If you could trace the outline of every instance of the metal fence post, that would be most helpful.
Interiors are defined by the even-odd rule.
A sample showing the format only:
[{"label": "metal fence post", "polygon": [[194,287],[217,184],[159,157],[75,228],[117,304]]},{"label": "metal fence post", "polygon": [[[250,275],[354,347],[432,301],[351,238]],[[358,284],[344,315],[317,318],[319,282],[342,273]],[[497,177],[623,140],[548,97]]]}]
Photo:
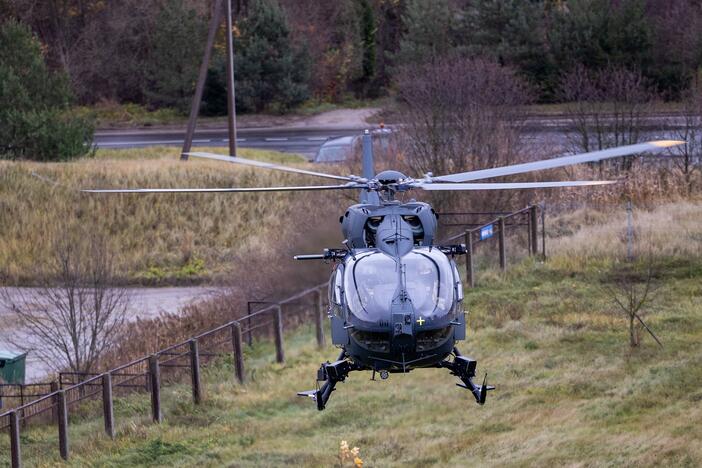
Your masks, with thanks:
[{"label": "metal fence post", "polygon": [[276,350],[276,361],[279,363],[284,363],[285,359],[284,354],[283,327],[282,313],[282,309],[280,304],[273,309],[274,321],[274,334]]},{"label": "metal fence post", "polygon": [[323,348],[325,344],[325,339],[323,327],[324,319],[323,295],[321,289],[317,289],[315,296],[315,320],[316,332],[317,344],[319,348]]},{"label": "metal fence post", "polygon": [[19,417],[16,411],[12,411],[9,415],[10,423],[10,431],[11,453],[11,468],[20,468],[22,464],[20,440],[20,432]]},{"label": "metal fence post", "polygon": [[59,443],[60,457],[65,460],[68,460],[69,454],[68,425],[68,408],[66,394],[64,390],[60,390],[58,393],[58,421]]},{"label": "metal fence post", "polygon": [[500,267],[503,272],[506,271],[507,266],[506,263],[505,226],[505,217],[500,217],[498,221],[499,229],[499,253]]},{"label": "metal fence post", "polygon": [[467,230],[465,233],[466,255],[466,283],[468,287],[473,288],[475,284],[474,277],[474,269],[473,250],[472,235],[472,231]]},{"label": "metal fence post", "polygon": [[202,399],[202,392],[200,374],[200,360],[198,340],[196,339],[189,340],[191,377],[193,400],[195,404],[200,404]]},{"label": "metal fence post", "polygon": [[114,414],[113,405],[112,382],[111,375],[109,372],[102,375],[102,393],[103,405],[104,425],[106,434],[111,438],[114,439],[115,435],[114,428]]},{"label": "metal fence post", "polygon": [[538,228],[537,213],[537,209],[536,205],[532,205],[529,209],[529,222],[530,236],[529,234],[530,242],[530,253],[534,256],[538,255]]},{"label": "metal fence post", "polygon": [[240,323],[236,322],[231,325],[232,343],[234,358],[235,374],[239,383],[243,384],[245,381],[245,376],[244,359],[242,345],[242,332]]},{"label": "metal fence post", "polygon": [[149,376],[151,395],[152,418],[155,423],[162,423],[161,405],[160,384],[160,369],[158,359],[158,355],[152,355],[149,359]]}]

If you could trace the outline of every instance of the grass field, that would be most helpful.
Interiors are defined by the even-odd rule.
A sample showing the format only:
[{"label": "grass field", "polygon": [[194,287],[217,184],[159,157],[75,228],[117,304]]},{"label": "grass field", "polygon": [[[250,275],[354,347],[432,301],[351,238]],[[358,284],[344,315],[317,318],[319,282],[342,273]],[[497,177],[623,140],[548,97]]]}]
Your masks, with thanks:
[{"label": "grass field", "polygon": [[[700,466],[702,462],[702,390],[702,261],[690,252],[671,254],[651,248],[660,286],[645,318],[665,345],[661,349],[646,334],[639,349],[629,349],[626,322],[603,289],[607,270],[617,263],[619,249],[598,258],[585,251],[570,253],[584,242],[576,232],[554,243],[548,263],[523,260],[505,275],[489,270],[478,275],[479,288],[466,290],[469,330],[468,341],[459,345],[462,351],[478,359],[480,372],[489,372],[489,381],[497,386],[484,407],[477,406],[468,392],[455,386],[456,379],[443,370],[419,370],[406,375],[392,375],[388,381],[369,382],[370,373],[353,374],[347,383],[339,385],[326,411],[318,413],[311,402],[295,396],[295,391],[311,388],[318,363],[336,356],[334,348],[315,350],[312,330],[303,329],[287,337],[287,364],[273,364],[271,343],[257,343],[246,360],[252,379],[244,386],[235,385],[227,362],[206,371],[206,400],[199,408],[192,405],[188,386],[169,387],[165,394],[165,423],[158,427],[149,422],[147,396],[122,400],[118,406],[119,435],[114,442],[101,435],[101,421],[72,420],[71,433],[72,466],[338,466],[337,455],[341,440],[358,447],[366,466]],[[54,429],[34,429],[23,432],[23,447],[28,467],[59,465]],[[616,223],[598,219],[579,228],[590,243],[603,243],[608,236],[621,237]],[[578,224],[587,217],[581,214],[559,224],[561,229]],[[700,207],[691,206],[678,212],[699,220]],[[699,223],[686,228],[688,241],[701,233]],[[0,438],[0,454],[7,454],[7,437]]]},{"label": "grass field", "polygon": [[[333,212],[334,216],[322,216],[323,220],[334,219],[343,208],[338,196],[325,195],[323,205],[319,193],[217,194],[112,195],[79,193],[79,188],[196,187],[267,186],[311,183],[310,178],[242,167],[215,161],[199,160],[180,163],[178,148],[152,148],[119,151],[102,149],[95,157],[64,163],[41,163],[0,161],[0,281],[9,284],[32,284],[47,259],[52,258],[52,241],[69,236],[79,242],[87,230],[107,236],[120,262],[119,271],[124,282],[151,284],[191,283],[225,276],[240,257],[249,251],[265,251],[274,245],[270,238],[279,239],[275,232],[282,229],[291,239],[303,228],[300,223],[289,224],[289,219],[312,204],[318,204],[322,215],[325,208]],[[305,166],[302,157],[274,152],[243,149],[241,153],[245,157]],[[315,222],[316,228],[325,223]]]}]

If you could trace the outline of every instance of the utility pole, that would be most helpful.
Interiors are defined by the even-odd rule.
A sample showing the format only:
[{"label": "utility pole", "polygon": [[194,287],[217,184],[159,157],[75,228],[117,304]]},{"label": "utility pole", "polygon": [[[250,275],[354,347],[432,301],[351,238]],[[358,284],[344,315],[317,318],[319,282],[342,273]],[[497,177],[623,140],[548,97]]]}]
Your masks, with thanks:
[{"label": "utility pole", "polygon": [[227,92],[228,114],[229,147],[231,156],[237,156],[236,127],[235,113],[236,115],[235,98],[234,65],[233,32],[232,9],[232,0],[226,0],[226,24],[227,30],[226,34],[227,56]]},{"label": "utility pole", "polygon": [[192,102],[183,146],[181,154],[181,160],[188,160],[187,154],[191,149],[198,115],[206,80],[216,33],[221,23],[223,2],[226,2],[226,26],[227,62],[227,91],[229,146],[231,155],[236,157],[236,118],[234,81],[233,38],[233,25],[231,0],[214,0],[212,15],[210,23],[206,47],[204,53]]}]

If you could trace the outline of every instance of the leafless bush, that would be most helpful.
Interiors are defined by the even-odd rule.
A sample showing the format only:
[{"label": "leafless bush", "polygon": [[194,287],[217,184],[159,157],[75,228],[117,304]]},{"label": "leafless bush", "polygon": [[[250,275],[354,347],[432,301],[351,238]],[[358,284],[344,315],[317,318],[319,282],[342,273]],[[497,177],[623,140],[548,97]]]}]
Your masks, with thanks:
[{"label": "leafless bush", "polygon": [[40,284],[38,287],[2,290],[1,298],[15,315],[19,330],[12,341],[15,346],[35,354],[51,368],[59,371],[68,369],[75,372],[90,372],[94,370],[104,352],[113,345],[127,314],[129,299],[126,289],[113,286],[115,274],[114,254],[110,248],[106,237],[86,229],[72,230],[65,232],[66,236],[53,242],[53,257],[48,259],[46,267],[36,273]]},{"label": "leafless bush", "polygon": [[656,287],[653,281],[654,275],[651,260],[642,271],[633,264],[628,262],[612,270],[606,279],[607,283],[603,288],[606,294],[617,307],[617,312],[623,314],[627,320],[629,335],[629,345],[633,348],[640,346],[640,338],[639,329],[642,328],[648,332],[658,345],[662,346],[661,342],[650,327],[643,319],[647,306],[651,305]]},{"label": "leafless bush", "polygon": [[[402,68],[398,74],[398,95],[404,106],[400,116],[404,132],[404,151],[399,159],[411,175],[419,175],[429,172],[439,175],[511,164],[523,160],[522,117],[521,106],[530,101],[530,94],[527,87],[511,69],[485,59],[445,58],[429,65]],[[487,196],[490,205],[504,205],[509,193]],[[435,200],[433,202],[445,205],[450,200]]]},{"label": "leafless bush", "polygon": [[688,195],[692,194],[694,190],[695,176],[700,170],[702,163],[702,89],[696,86],[684,94],[682,102],[682,115],[672,117],[674,130],[673,138],[686,141],[686,144],[670,149],[675,159],[675,169],[684,182]]},{"label": "leafless bush", "polygon": [[[567,136],[571,149],[575,152],[589,152],[622,145],[634,144],[641,141],[644,119],[656,97],[649,84],[640,72],[618,67],[609,67],[593,72],[579,65],[563,76],[560,85],[561,98],[567,103],[567,113],[572,129]],[[623,165],[623,169],[630,169],[631,157]]]}]

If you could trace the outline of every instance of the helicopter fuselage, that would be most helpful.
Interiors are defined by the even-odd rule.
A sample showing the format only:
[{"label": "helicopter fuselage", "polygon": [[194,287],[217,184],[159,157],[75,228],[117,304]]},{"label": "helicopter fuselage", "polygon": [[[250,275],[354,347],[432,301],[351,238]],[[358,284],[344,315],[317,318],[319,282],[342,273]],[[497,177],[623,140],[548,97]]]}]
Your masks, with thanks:
[{"label": "helicopter fuselage", "polygon": [[462,306],[462,287],[455,261],[446,253],[446,249],[432,245],[436,224],[436,215],[428,204],[417,202],[402,204],[394,202],[376,205],[364,204],[351,206],[341,218],[342,230],[346,237],[348,250],[334,270],[329,285],[329,308],[333,343],[344,348],[348,356],[358,365],[371,370],[387,370],[391,372],[406,372],[414,368],[434,366],[452,352],[456,341],[465,339],[465,321]]}]

